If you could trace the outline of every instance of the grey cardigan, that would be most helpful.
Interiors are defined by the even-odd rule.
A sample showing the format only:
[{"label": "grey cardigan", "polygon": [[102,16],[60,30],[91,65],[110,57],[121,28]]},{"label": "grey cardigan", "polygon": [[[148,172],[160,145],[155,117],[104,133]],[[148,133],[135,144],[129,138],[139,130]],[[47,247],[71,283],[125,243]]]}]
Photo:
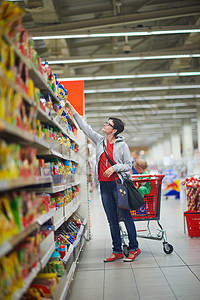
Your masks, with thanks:
[{"label": "grey cardigan", "polygon": [[[118,175],[123,183],[123,179],[121,175],[128,178],[132,177],[128,171],[130,171],[132,167],[132,160],[130,152],[128,146],[125,142],[123,137],[119,136],[118,136],[114,143],[113,148],[113,158],[116,164],[112,166],[114,170]],[[95,143],[96,147],[96,160],[95,177],[95,181],[98,181],[98,165],[101,154],[104,152],[103,145],[103,139],[106,146],[107,145],[107,141],[106,137],[101,135],[92,129],[82,118],[77,112],[74,116],[74,117],[80,128],[85,134],[85,135]]]}]

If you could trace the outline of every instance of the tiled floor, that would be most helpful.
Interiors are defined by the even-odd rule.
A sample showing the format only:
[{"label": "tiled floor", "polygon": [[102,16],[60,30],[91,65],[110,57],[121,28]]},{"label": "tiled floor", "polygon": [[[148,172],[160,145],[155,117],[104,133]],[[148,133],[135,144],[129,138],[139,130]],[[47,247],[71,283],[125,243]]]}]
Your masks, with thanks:
[{"label": "tiled floor", "polygon": [[[167,241],[174,246],[174,252],[168,255],[163,252],[162,241],[150,240],[139,238],[139,243],[142,253],[131,263],[121,260],[110,263],[104,263],[103,258],[108,257],[111,253],[111,243],[108,226],[102,206],[98,190],[94,193],[91,205],[91,211],[92,227],[91,229],[92,237],[91,241],[87,242],[81,256],[72,287],[71,293],[68,297],[69,300],[112,300],[155,299],[169,300],[173,299],[190,300],[200,300],[200,238],[191,238],[184,234],[183,215],[183,205],[180,200],[172,199],[162,200],[162,205],[160,221],[167,233]],[[147,222],[136,222],[136,228],[146,227]],[[155,227],[155,221],[151,221],[152,227]]]}]

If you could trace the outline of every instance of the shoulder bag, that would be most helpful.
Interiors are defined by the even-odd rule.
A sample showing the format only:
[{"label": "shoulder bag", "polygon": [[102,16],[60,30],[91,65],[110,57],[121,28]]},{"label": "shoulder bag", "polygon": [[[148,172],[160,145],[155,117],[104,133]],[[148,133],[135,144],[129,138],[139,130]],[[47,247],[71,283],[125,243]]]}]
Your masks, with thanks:
[{"label": "shoulder bag", "polygon": [[[125,178],[121,175],[123,179],[123,184],[121,183],[117,183],[117,182],[113,173],[113,176],[115,180],[117,188],[118,204],[119,207],[122,208],[132,210],[136,210],[140,208],[140,207],[144,205],[144,201],[142,197],[138,191],[135,187],[132,180]],[[109,164],[113,166],[114,164],[108,156],[105,146],[105,144],[103,140],[103,145],[105,154],[109,163]]]}]

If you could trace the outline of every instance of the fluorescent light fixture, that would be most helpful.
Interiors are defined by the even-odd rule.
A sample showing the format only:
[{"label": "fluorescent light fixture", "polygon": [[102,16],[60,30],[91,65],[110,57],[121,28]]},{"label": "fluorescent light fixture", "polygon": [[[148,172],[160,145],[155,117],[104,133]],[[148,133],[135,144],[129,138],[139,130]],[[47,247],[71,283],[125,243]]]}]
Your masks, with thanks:
[{"label": "fluorescent light fixture", "polygon": [[140,91],[155,91],[159,90],[182,89],[195,89],[200,88],[200,85],[178,85],[174,86],[157,86],[153,87],[151,86],[143,87],[125,88],[117,88],[101,89],[97,89],[85,90],[84,92],[85,94],[102,93],[112,93],[117,92],[115,93],[123,92]]},{"label": "fluorescent light fixture", "polygon": [[[97,119],[99,122],[102,118],[102,122],[104,122],[106,117],[120,117],[120,116],[127,120],[132,120],[133,122],[132,124],[134,124],[134,113],[132,111],[123,113],[124,112],[115,111],[112,115],[109,110],[108,112],[103,112],[101,116],[99,113],[86,113],[87,120],[89,124],[92,124],[93,121],[96,125],[97,123]],[[167,113],[165,116],[164,114],[160,115],[158,114],[141,116],[137,116],[137,121],[139,121],[143,122],[149,120],[153,121],[158,120],[168,119],[171,121],[175,119],[192,118],[194,118],[194,113],[190,114],[188,113],[182,114],[176,113],[178,112],[171,111],[171,114]],[[127,125],[126,124],[126,128],[128,126],[127,121],[125,121]]]},{"label": "fluorescent light fixture", "polygon": [[[86,107],[86,114],[90,113],[88,112],[93,112],[97,111],[100,112],[113,110],[111,111],[119,111],[124,113],[124,111],[132,112],[135,110],[135,106],[133,105],[127,105],[122,103],[122,105],[109,106],[93,107]],[[155,114],[159,114],[174,113],[174,110],[172,106],[172,108],[167,110],[165,109],[151,107],[151,105],[148,106],[149,110],[151,110],[151,108],[155,108],[154,109]],[[190,113],[194,113],[196,112],[196,108],[192,108],[188,109],[189,108],[184,108],[182,109],[178,109],[177,108],[176,113],[183,113],[185,112]],[[140,110],[137,110],[136,113],[138,115],[142,115],[144,114],[143,109],[144,108],[141,104]],[[153,113],[148,111],[144,113],[147,116]]]},{"label": "fluorescent light fixture", "polygon": [[113,75],[91,76],[80,76],[64,78],[58,78],[58,81],[74,81],[83,80],[87,81],[100,80],[106,80],[125,79],[146,78],[150,78],[167,77],[188,76],[199,76],[200,74],[200,72],[174,72],[170,73],[161,73],[143,74],[131,74],[123,75],[125,74],[119,75]]},{"label": "fluorescent light fixture", "polygon": [[170,99],[168,100],[172,99],[170,100],[177,99],[188,99],[192,98],[197,99],[195,98],[200,98],[200,94],[195,94],[193,95],[173,95],[157,96],[149,96],[139,97],[135,97],[131,98],[132,101],[143,100],[165,100]]},{"label": "fluorescent light fixture", "polygon": [[189,94],[187,95],[174,95],[156,96],[140,96],[129,98],[131,97],[111,98],[107,99],[107,98],[98,99],[98,101],[97,103],[97,99],[88,99],[86,103],[87,104],[96,103],[100,104],[101,103],[115,102],[120,102],[124,105],[133,101],[142,101],[166,100],[185,99],[196,99],[200,98],[200,94]]},{"label": "fluorescent light fixture", "polygon": [[168,103],[164,105],[167,107],[183,107],[189,105],[185,103]]},{"label": "fluorescent light fixture", "polygon": [[156,30],[150,29],[140,29],[136,30],[136,29],[123,30],[119,30],[116,32],[112,30],[105,32],[94,32],[94,33],[87,31],[89,32],[82,32],[76,33],[72,32],[67,34],[56,34],[52,35],[51,33],[45,35],[37,36],[32,36],[33,40],[62,39],[83,38],[103,38],[107,37],[132,36],[144,36],[174,34],[181,34],[198,33],[200,32],[200,28],[194,28],[190,29],[173,29],[169,30],[160,29]]},{"label": "fluorescent light fixture", "polygon": [[68,64],[81,63],[108,62],[128,61],[148,60],[167,59],[187,58],[196,58],[200,57],[200,53],[195,54],[191,53],[192,54],[175,54],[171,55],[145,56],[138,56],[116,57],[88,58],[83,58],[60,60],[54,60],[48,61],[49,66],[50,65],[61,64]]}]

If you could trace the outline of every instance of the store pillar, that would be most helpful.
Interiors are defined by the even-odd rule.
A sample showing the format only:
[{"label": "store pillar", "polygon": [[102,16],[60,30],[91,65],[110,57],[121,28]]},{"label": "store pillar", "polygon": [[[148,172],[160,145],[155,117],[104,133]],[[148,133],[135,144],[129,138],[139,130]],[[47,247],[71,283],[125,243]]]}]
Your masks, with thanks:
[{"label": "store pillar", "polygon": [[197,106],[197,135],[198,149],[199,154],[200,152],[200,106]]},{"label": "store pillar", "polygon": [[193,156],[193,143],[192,130],[192,126],[191,119],[185,119],[183,122],[182,142],[183,148],[183,157],[188,158],[192,158]]},{"label": "store pillar", "polygon": [[171,144],[170,135],[168,134],[164,134],[164,156],[170,156],[171,154]]},{"label": "store pillar", "polygon": [[155,156],[156,158],[155,153],[155,145],[154,144],[150,146],[152,147],[149,148],[148,154],[148,158],[151,163],[151,164],[155,162]]},{"label": "store pillar", "polygon": [[163,162],[164,154],[164,141],[163,139],[159,139],[157,142],[156,147],[157,145],[157,150],[156,153],[157,151],[156,155],[157,154],[156,158],[157,156],[157,161],[159,162]]},{"label": "store pillar", "polygon": [[155,155],[156,151],[156,147],[154,143],[149,149],[149,158],[148,158],[151,163],[152,164],[156,162],[156,153]]},{"label": "store pillar", "polygon": [[179,128],[177,127],[172,129],[171,140],[171,148],[173,159],[180,159],[181,157],[181,141],[179,132]]}]

